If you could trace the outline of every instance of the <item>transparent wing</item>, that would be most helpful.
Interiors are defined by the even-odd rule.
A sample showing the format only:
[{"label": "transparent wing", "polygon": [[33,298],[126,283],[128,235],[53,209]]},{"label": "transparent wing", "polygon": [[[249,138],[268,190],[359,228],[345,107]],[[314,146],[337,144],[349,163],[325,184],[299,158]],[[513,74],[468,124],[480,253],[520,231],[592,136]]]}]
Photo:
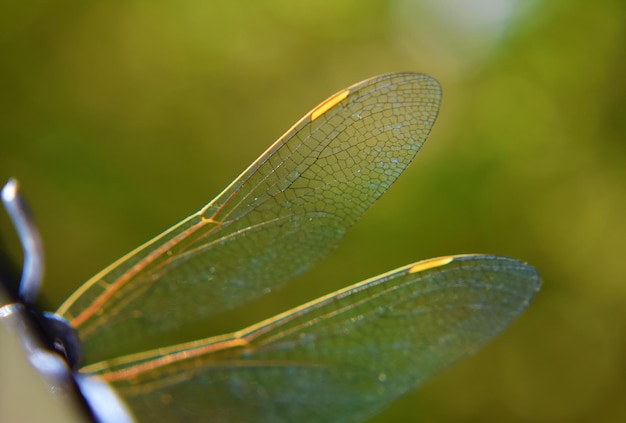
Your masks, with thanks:
[{"label": "transparent wing", "polygon": [[366,80],[336,94],[306,115],[272,146],[215,199],[201,210],[111,265],[76,291],[58,310],[78,331],[83,342],[87,363],[133,352],[143,337],[175,329],[185,322],[221,312],[273,290],[304,271],[335,247],[346,231],[389,187],[410,163],[426,138],[436,118],[441,92],[437,81],[420,73],[387,74]]},{"label": "transparent wing", "polygon": [[374,414],[395,399],[418,386],[435,373],[479,348],[499,334],[525,309],[540,285],[539,275],[533,267],[514,259],[492,256],[467,255],[446,257],[420,262],[354,285],[238,332],[155,351],[132,355],[86,367],[80,371],[95,373],[112,385],[125,400],[140,421],[283,422],[359,422]]}]

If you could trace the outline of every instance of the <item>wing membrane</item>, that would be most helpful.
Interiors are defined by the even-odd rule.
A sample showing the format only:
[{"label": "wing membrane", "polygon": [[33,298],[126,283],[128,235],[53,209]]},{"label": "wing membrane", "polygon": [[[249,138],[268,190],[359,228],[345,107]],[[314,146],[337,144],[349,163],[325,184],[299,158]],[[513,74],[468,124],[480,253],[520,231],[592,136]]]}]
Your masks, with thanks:
[{"label": "wing membrane", "polygon": [[410,163],[426,138],[436,118],[440,97],[440,88],[436,80],[422,74],[407,73],[385,75],[364,81],[338,93],[306,115],[273,145],[216,198],[198,212],[119,260],[87,282],[60,307],[58,313],[67,318],[78,331],[83,342],[87,363],[129,353],[139,344],[142,337],[173,330],[185,322],[209,316],[241,304],[279,287],[308,268],[335,247],[346,231],[387,189]]},{"label": "wing membrane", "polygon": [[420,385],[433,374],[479,348],[504,330],[526,307],[539,287],[539,276],[534,268],[520,261],[503,257],[468,255],[432,259],[399,269],[344,289],[236,333],[121,358],[87,367],[83,371],[95,373],[111,384],[126,401],[140,421],[282,422],[356,422],[364,420],[398,397]]}]

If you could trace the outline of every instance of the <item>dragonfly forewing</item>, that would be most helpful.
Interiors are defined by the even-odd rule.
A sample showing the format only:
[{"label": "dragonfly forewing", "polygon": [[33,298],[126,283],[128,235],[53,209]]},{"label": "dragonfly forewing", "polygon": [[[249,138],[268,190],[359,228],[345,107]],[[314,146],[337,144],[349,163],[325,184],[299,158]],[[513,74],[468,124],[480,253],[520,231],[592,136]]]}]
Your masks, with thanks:
[{"label": "dragonfly forewing", "polygon": [[287,132],[215,199],[198,212],[116,262],[90,280],[61,306],[58,313],[68,319],[80,334],[88,363],[130,353],[140,346],[143,338],[174,330],[184,323],[207,317],[239,305],[280,287],[295,276],[303,272],[334,248],[347,230],[389,187],[411,162],[428,135],[437,115],[441,93],[438,83],[431,77],[414,73],[384,75],[364,81],[338,93],[306,115]]}]

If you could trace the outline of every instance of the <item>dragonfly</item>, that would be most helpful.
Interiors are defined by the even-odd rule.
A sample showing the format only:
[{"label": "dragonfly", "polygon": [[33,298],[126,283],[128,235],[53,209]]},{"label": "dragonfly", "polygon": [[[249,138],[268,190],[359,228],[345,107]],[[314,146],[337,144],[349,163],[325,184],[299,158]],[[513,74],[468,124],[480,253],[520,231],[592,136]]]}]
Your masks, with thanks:
[{"label": "dragonfly", "polygon": [[[475,352],[506,329],[527,307],[540,286],[540,277],[535,267],[515,258],[482,254],[454,255],[419,261],[347,287],[234,332],[144,351],[141,343],[179,330],[188,324],[232,310],[284,286],[332,251],[355,221],[380,198],[413,160],[432,129],[439,110],[441,87],[433,77],[417,73],[393,73],[370,78],[338,92],[307,113],[214,199],[190,216],[110,265],[77,289],[48,319],[63,328],[53,336],[96,420],[107,420],[99,414],[117,399],[127,421],[296,422],[363,422],[453,363]],[[25,265],[23,276],[39,282],[41,275],[37,265]],[[87,380],[111,391],[109,395],[90,395]],[[16,198],[15,183],[2,192],[7,204]],[[38,288],[24,289],[29,304]],[[15,226],[32,227],[26,217]],[[28,242],[37,235],[23,235]]]}]

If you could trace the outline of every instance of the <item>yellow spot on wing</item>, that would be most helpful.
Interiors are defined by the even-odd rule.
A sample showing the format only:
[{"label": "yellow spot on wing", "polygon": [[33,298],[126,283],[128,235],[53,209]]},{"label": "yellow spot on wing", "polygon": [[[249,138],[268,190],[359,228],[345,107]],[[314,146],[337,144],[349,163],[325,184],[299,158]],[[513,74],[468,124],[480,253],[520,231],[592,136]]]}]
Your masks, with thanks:
[{"label": "yellow spot on wing", "polygon": [[336,105],[343,100],[349,95],[349,89],[344,89],[329,98],[314,109],[311,113],[311,121],[315,121],[318,118]]},{"label": "yellow spot on wing", "polygon": [[409,274],[415,273],[430,269],[448,264],[454,260],[455,256],[447,256],[425,260],[418,263],[409,269]]}]

